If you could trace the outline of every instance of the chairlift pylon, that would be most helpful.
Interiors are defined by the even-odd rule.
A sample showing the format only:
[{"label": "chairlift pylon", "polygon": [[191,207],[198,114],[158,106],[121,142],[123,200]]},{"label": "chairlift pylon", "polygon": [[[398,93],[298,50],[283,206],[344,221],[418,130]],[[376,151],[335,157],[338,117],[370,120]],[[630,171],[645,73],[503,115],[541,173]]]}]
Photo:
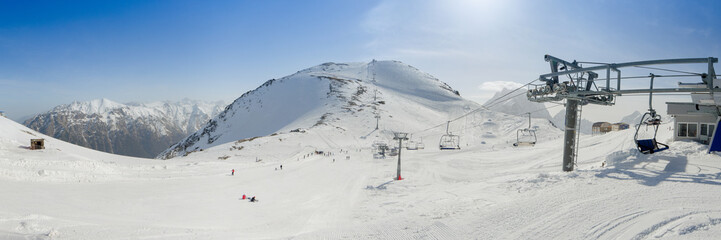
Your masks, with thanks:
[{"label": "chairlift pylon", "polygon": [[[665,150],[669,149],[669,146],[665,144],[656,141],[656,137],[661,120],[661,116],[656,113],[652,106],[653,82],[655,75],[651,74],[651,80],[650,87],[651,91],[649,94],[649,111],[645,113],[642,117],[640,121],[636,126],[636,131],[634,136],[634,140],[636,144],[639,151],[644,154],[651,154]],[[639,133],[642,125],[645,126],[646,132],[650,125],[653,129],[653,137],[646,139],[639,139]],[[664,147],[659,147],[660,144]]]},{"label": "chairlift pylon", "polygon": [[451,134],[449,131],[449,127],[450,121],[448,121],[447,124],[446,134],[442,135],[440,140],[439,142],[439,146],[440,150],[455,150],[460,149],[460,136]]},{"label": "chairlift pylon", "polygon": [[535,130],[531,128],[531,112],[527,113],[529,118],[529,123],[528,128],[522,129],[518,129],[517,132],[517,140],[513,145],[514,147],[525,146],[535,146],[535,145],[537,141],[536,132]]}]

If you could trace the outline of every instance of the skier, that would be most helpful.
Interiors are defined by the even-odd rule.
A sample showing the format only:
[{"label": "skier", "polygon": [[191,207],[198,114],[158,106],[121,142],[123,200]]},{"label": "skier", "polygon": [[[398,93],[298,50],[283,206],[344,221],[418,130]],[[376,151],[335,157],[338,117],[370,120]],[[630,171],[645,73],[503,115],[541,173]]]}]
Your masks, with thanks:
[{"label": "skier", "polygon": [[250,200],[250,202],[256,202],[257,201],[255,196],[253,196]]},{"label": "skier", "polygon": [[282,164],[281,166],[280,164],[280,170],[284,169],[283,168]]},{"label": "skier", "polygon": [[234,169],[232,169],[231,174],[233,177],[234,175]]},{"label": "skier", "polygon": [[244,193],[242,196],[243,201],[244,200],[246,199],[246,195]]}]

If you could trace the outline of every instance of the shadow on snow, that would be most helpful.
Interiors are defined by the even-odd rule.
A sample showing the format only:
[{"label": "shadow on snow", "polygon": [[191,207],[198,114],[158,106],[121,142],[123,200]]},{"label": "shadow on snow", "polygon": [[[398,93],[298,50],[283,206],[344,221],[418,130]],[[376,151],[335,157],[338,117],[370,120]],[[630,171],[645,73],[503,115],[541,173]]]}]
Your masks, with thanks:
[{"label": "shadow on snow", "polygon": [[[606,163],[609,164],[609,168],[600,171],[595,177],[623,180],[633,180],[643,185],[650,186],[655,186],[663,182],[696,183],[716,185],[721,185],[721,168],[706,166],[693,166],[715,169],[715,174],[695,174],[687,172],[688,162],[688,156],[680,154],[671,155],[665,154],[642,154],[634,149],[633,150],[617,151],[610,154],[606,157]],[[663,164],[663,162],[667,162],[663,170],[659,170],[658,164]]]}]

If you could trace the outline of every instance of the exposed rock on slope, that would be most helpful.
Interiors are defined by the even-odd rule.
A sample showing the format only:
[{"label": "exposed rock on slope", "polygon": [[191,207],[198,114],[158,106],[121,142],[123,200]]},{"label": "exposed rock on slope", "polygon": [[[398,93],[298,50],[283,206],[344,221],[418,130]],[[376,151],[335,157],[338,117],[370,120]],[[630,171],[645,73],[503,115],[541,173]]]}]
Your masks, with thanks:
[{"label": "exposed rock on slope", "polygon": [[25,121],[24,125],[50,136],[79,145],[106,152],[130,156],[143,157],[153,157],[174,143],[203,126],[209,119],[220,111],[224,105],[220,102],[214,103],[186,100],[178,102],[160,102],[145,104],[132,103],[125,105],[105,99],[99,99],[86,102],[76,102],[66,105],[61,105],[48,112],[40,114]]}]

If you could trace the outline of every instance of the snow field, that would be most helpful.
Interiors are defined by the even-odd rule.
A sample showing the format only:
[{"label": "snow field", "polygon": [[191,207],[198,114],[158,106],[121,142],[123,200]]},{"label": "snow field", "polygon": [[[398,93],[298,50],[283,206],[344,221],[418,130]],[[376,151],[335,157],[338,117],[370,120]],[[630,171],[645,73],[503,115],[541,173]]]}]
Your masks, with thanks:
[{"label": "snow field", "polygon": [[[56,151],[43,150],[30,152],[3,138],[1,163],[4,169],[0,191],[14,193],[0,198],[0,233],[3,238],[74,239],[104,238],[109,239],[144,238],[176,239],[199,238],[219,239],[226,238],[271,239],[294,237],[301,239],[369,239],[386,238],[409,239],[506,239],[529,238],[547,239],[674,238],[706,239],[721,231],[720,221],[721,209],[717,203],[721,172],[718,156],[698,152],[704,148],[696,143],[672,142],[672,149],[650,156],[638,154],[632,150],[632,131],[623,131],[599,136],[584,136],[581,140],[581,153],[576,173],[560,172],[560,139],[539,143],[536,147],[487,149],[483,144],[456,151],[439,151],[430,145],[424,150],[403,150],[403,181],[394,181],[397,159],[373,159],[370,150],[361,143],[372,139],[350,141],[342,136],[316,134],[314,128],[305,133],[290,133],[244,142],[244,150],[227,151],[231,143],[170,161],[146,160],[118,157],[57,142]],[[74,171],[95,177],[78,182],[73,178],[50,178],[38,175],[15,176],[6,174],[41,166],[48,171],[65,168],[61,161],[47,162],[43,154],[76,162],[84,154],[95,156],[81,160],[104,165],[109,170],[101,171],[89,164],[73,166]],[[317,146],[328,143],[327,151],[335,152],[334,156],[314,155],[302,158],[315,149],[302,145],[312,143]],[[240,200],[242,194],[259,197],[258,204]],[[333,147],[354,144],[362,148],[344,148],[345,155]],[[20,156],[25,157],[24,164],[10,165]],[[217,159],[217,155],[233,153],[227,160]],[[262,161],[256,163],[253,155],[261,156]],[[117,157],[112,165],[105,158]],[[235,176],[230,176],[230,168],[236,169]],[[13,122],[2,122],[5,129]],[[284,170],[275,170],[282,163]],[[271,153],[268,148],[279,149]]]},{"label": "snow field", "polygon": [[[527,118],[482,110],[450,124],[449,131],[461,136],[461,150],[438,151],[438,140],[446,130],[443,122],[477,109],[478,105],[464,100],[443,87],[441,82],[397,62],[375,62],[374,67],[363,64],[326,64],[300,71],[297,78],[274,81],[272,92],[255,91],[245,96],[264,95],[276,103],[261,97],[239,98],[218,122],[217,128],[196,143],[200,150],[168,160],[141,159],[117,156],[79,147],[41,135],[7,119],[0,118],[0,232],[0,238],[17,239],[439,239],[710,239],[721,233],[721,190],[721,156],[705,153],[705,146],[691,142],[668,142],[671,136],[667,126],[661,127],[658,140],[670,144],[672,149],[652,155],[643,155],[634,150],[633,131],[627,130],[596,136],[582,135],[576,172],[561,172],[563,134],[546,120],[534,119],[533,127],[538,129],[538,144],[534,147],[512,147],[518,128],[526,128]],[[375,159],[370,148],[375,141],[384,141],[393,147],[392,131],[409,131],[414,141],[422,139],[426,146],[424,150],[402,150],[402,181],[395,181],[397,158]],[[294,96],[305,101],[304,109],[294,109],[278,98],[302,85],[303,93]],[[24,148],[31,138],[46,138],[46,150],[31,151]],[[274,120],[271,115],[243,115],[262,109],[294,116]],[[375,83],[368,83],[368,68],[376,69]],[[374,130],[376,111],[382,116],[380,130]],[[239,199],[244,194],[261,200],[253,203]],[[374,89],[385,104],[372,103]],[[247,126],[264,127],[246,136]],[[348,82],[342,86],[321,79]],[[366,93],[354,95],[360,87],[366,87]],[[293,80],[317,82],[294,84]],[[310,154],[317,150],[331,155]],[[289,132],[301,127],[303,132]]]}]

